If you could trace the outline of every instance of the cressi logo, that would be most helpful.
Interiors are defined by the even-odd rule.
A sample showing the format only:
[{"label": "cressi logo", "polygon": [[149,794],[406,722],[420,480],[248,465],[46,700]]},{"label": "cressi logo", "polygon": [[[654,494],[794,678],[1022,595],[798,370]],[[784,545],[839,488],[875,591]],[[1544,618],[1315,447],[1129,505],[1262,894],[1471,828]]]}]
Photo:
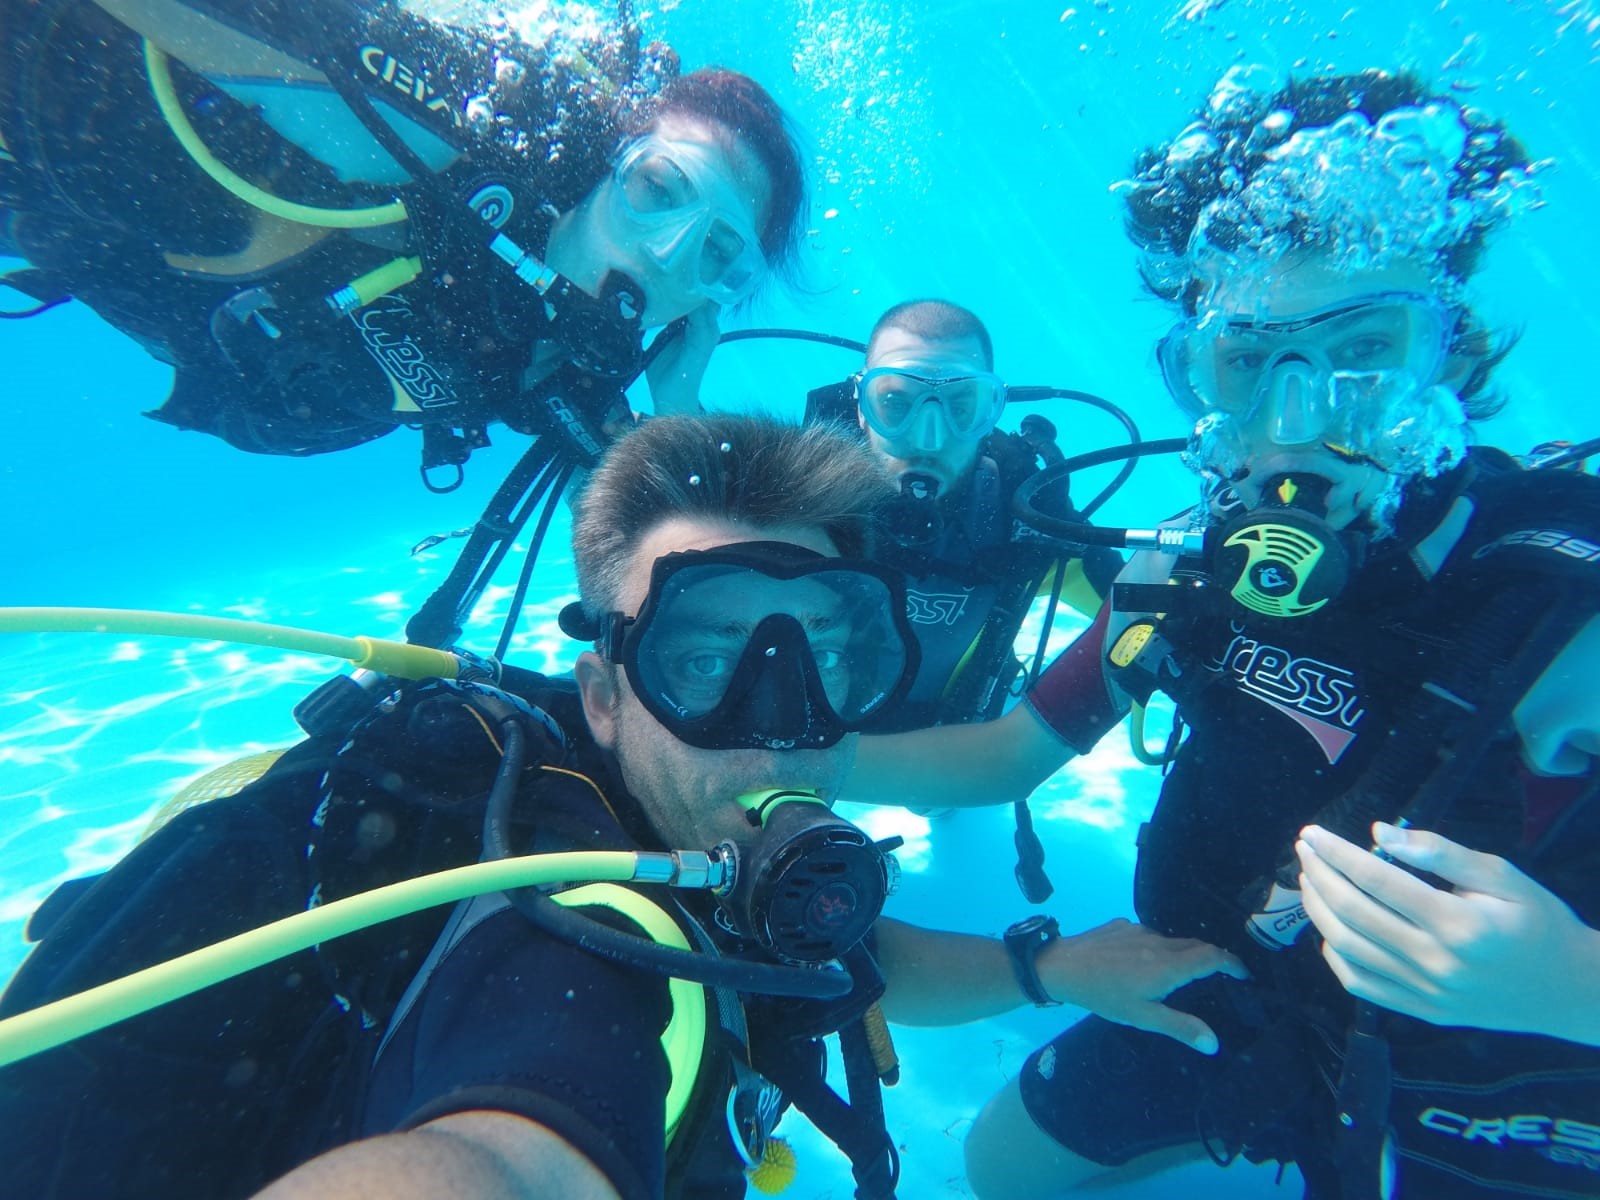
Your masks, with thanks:
[{"label": "cressi logo", "polygon": [[1541,1153],[1552,1161],[1600,1172],[1600,1125],[1569,1118],[1530,1113],[1491,1117],[1475,1117],[1437,1107],[1428,1107],[1417,1116],[1418,1123],[1428,1130],[1466,1142],[1477,1142],[1500,1148],[1508,1148],[1519,1145],[1541,1148]]},{"label": "cressi logo", "polygon": [[1481,559],[1501,549],[1516,546],[1524,546],[1535,549],[1542,549],[1581,561],[1593,562],[1600,561],[1600,544],[1563,530],[1541,529],[1517,530],[1479,548],[1473,555],[1474,559]]},{"label": "cressi logo", "polygon": [[962,615],[972,592],[952,593],[936,593],[907,590],[909,620],[914,623],[953,626]]},{"label": "cressi logo", "polygon": [[450,406],[458,402],[443,372],[428,362],[421,349],[409,336],[408,327],[414,320],[414,313],[408,302],[394,294],[379,299],[350,315],[367,350],[422,410]]},{"label": "cressi logo", "polygon": [[560,395],[551,395],[545,398],[544,403],[551,415],[570,438],[586,453],[597,459],[603,454],[603,447],[591,433],[578,413],[571,408]]},{"label": "cressi logo", "polygon": [[445,115],[456,127],[463,124],[461,112],[434,89],[422,72],[417,71],[380,46],[367,43],[360,48],[359,57],[363,68],[373,77],[405,94],[431,112]]},{"label": "cressi logo", "polygon": [[1315,739],[1330,764],[1336,763],[1355,737],[1355,729],[1364,714],[1353,671],[1309,657],[1297,656],[1285,649],[1253,639],[1235,627],[1235,636],[1213,668],[1231,675],[1242,690],[1290,717]]}]

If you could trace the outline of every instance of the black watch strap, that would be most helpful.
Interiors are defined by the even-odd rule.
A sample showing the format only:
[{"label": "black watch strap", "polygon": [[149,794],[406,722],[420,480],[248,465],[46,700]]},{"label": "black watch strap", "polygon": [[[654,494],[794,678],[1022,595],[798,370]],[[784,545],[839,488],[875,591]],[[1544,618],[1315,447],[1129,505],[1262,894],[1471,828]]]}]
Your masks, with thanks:
[{"label": "black watch strap", "polygon": [[1022,991],[1034,1005],[1041,1007],[1057,1006],[1062,1002],[1052,997],[1045,988],[1037,972],[1036,957],[1042,949],[1060,938],[1058,922],[1052,917],[1036,915],[1017,922],[1006,930],[1003,939],[1015,977]]}]

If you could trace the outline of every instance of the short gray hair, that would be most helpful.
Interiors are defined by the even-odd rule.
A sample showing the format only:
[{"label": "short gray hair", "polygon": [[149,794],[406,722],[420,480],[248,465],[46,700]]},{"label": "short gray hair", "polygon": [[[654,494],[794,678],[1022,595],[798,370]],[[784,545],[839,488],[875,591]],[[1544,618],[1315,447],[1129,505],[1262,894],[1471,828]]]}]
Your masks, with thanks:
[{"label": "short gray hair", "polygon": [[586,614],[593,619],[615,610],[633,554],[650,531],[669,519],[681,517],[730,521],[757,528],[787,525],[813,526],[826,534],[844,556],[866,554],[872,510],[894,493],[891,483],[864,445],[841,426],[822,424],[802,426],[768,416],[711,413],[703,416],[674,415],[647,419],[611,446],[577,502],[573,530],[573,548],[580,595]]}]

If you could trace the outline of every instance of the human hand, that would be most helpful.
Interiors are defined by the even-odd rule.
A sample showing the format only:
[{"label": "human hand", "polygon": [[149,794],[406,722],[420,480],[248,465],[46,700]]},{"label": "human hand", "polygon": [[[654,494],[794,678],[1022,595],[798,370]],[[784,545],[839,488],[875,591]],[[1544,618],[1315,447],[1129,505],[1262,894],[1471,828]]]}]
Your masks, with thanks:
[{"label": "human hand", "polygon": [[1219,973],[1243,980],[1249,973],[1236,957],[1213,945],[1193,939],[1165,937],[1143,926],[1118,918],[1079,934],[1066,937],[1039,955],[1036,964],[1044,988],[1053,997],[1078,1006],[1109,1020],[1169,1037],[1208,1055],[1218,1052],[1217,1035],[1199,1018],[1160,1003],[1167,995],[1190,982]]},{"label": "human hand", "polygon": [[1501,857],[1469,850],[1435,833],[1400,828],[1380,822],[1372,827],[1378,846],[1395,859],[1434,874],[1455,886],[1447,892],[1318,826],[1305,827],[1297,844],[1304,906],[1324,939],[1323,956],[1346,990],[1363,999],[1435,1024],[1533,1033],[1600,1043],[1600,932],[1585,926],[1564,902]]},{"label": "human hand", "polygon": [[655,412],[659,415],[700,412],[699,389],[710,359],[720,337],[719,306],[707,301],[684,317],[682,328],[663,348],[646,369],[646,376]]}]

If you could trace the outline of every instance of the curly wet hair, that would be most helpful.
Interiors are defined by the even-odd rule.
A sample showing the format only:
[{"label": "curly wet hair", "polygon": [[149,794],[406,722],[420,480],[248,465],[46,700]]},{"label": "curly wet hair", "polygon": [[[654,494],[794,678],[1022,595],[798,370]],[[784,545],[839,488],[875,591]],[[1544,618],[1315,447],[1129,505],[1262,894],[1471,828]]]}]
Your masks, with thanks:
[{"label": "curly wet hair", "polygon": [[[1501,123],[1434,90],[1415,73],[1369,70],[1352,74],[1291,79],[1275,92],[1255,94],[1245,103],[1203,106],[1177,139],[1141,150],[1123,192],[1125,230],[1141,252],[1140,273],[1149,291],[1194,315],[1205,288],[1193,274],[1180,278],[1152,266],[1184,257],[1201,221],[1214,204],[1244,189],[1270,159],[1270,151],[1299,130],[1324,128],[1353,113],[1373,122],[1396,110],[1439,104],[1455,110],[1467,132],[1465,145],[1449,173],[1449,197],[1469,200],[1487,193],[1504,175],[1531,167],[1526,149]],[[1477,365],[1458,391],[1470,418],[1481,419],[1497,411],[1502,402],[1488,391],[1489,377],[1517,341],[1516,332],[1492,331],[1463,305],[1450,352],[1471,358]],[[1488,237],[1499,221],[1491,212],[1470,221],[1438,255],[1438,263],[1452,279],[1465,282],[1478,270]],[[1225,251],[1243,248],[1249,242],[1249,230],[1225,220],[1211,220],[1205,237]],[[1292,244],[1309,246],[1317,243],[1317,228],[1304,216],[1285,231]],[[1172,153],[1179,141],[1198,135],[1208,139],[1209,153],[1189,155]],[[1271,113],[1270,138],[1261,135]]]}]

